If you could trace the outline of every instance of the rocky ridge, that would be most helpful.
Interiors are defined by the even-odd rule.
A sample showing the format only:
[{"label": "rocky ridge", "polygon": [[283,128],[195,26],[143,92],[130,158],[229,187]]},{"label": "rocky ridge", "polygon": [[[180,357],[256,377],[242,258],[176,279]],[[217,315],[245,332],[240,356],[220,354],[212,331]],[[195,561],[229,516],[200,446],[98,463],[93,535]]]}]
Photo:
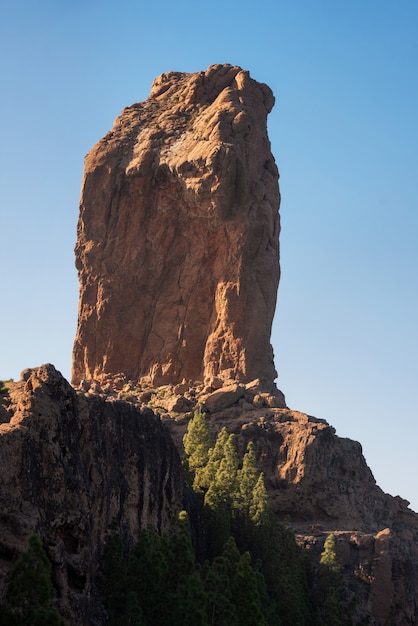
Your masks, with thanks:
[{"label": "rocky ridge", "polygon": [[167,530],[188,498],[179,456],[168,431],[150,409],[141,411],[132,405],[114,397],[76,391],[51,364],[23,371],[20,382],[9,384],[8,393],[1,396],[0,425],[0,469],[2,478],[0,496],[0,599],[4,593],[5,581],[17,554],[27,548],[29,537],[35,532],[41,536],[53,565],[54,583],[58,591],[61,612],[69,624],[100,624],[106,621],[97,592],[97,573],[107,533],[114,520],[120,523],[128,540],[133,541],[141,529],[151,526],[162,531]]},{"label": "rocky ridge", "polygon": [[133,541],[139,530],[149,524],[163,531],[181,508],[186,508],[193,519],[194,503],[183,481],[180,458],[183,453],[182,441],[192,410],[205,410],[213,434],[224,426],[236,435],[239,451],[244,452],[248,441],[252,441],[272,504],[278,516],[292,525],[300,544],[318,561],[326,537],[333,532],[348,588],[357,604],[358,615],[370,614],[372,624],[383,626],[390,617],[396,625],[416,624],[418,589],[418,515],[409,509],[407,501],[384,493],[376,484],[358,442],[338,437],[327,421],[277,405],[277,397],[259,392],[258,381],[240,387],[236,385],[214,391],[197,382],[143,389],[119,379],[119,384],[100,386],[98,382],[75,389],[50,364],[22,372],[21,381],[11,384],[0,405],[0,453],[2,477],[0,535],[0,595],[15,555],[24,549],[32,532],[41,534],[53,566],[60,608],[70,623],[85,624],[105,623],[96,588],[97,569],[107,531],[113,520],[121,521],[128,541]]}]

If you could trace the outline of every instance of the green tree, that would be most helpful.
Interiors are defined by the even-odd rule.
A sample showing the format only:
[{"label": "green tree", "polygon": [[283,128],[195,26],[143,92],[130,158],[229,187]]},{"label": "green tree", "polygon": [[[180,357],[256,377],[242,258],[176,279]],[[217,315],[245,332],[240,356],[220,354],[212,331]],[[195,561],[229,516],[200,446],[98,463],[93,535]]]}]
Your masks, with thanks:
[{"label": "green tree", "polygon": [[207,598],[207,614],[210,626],[237,626],[237,618],[234,606],[232,602],[232,597],[231,580],[229,574],[227,561],[224,555],[220,555],[215,558],[210,565],[208,560],[204,563],[202,574],[204,586]]},{"label": "green tree", "polygon": [[233,538],[231,536],[226,543],[221,555],[215,558],[210,566],[206,562],[203,575],[208,601],[207,610],[210,624],[218,626],[267,626],[262,612],[258,584],[258,575],[251,565],[251,556],[247,551],[241,555]]},{"label": "green tree", "polygon": [[147,626],[182,626],[187,623],[191,626],[206,626],[206,597],[195,558],[191,541],[188,517],[186,512],[182,511],[177,522],[169,534],[161,536],[151,530],[142,531],[129,559],[128,576],[128,590],[132,605],[136,611],[135,616],[143,617]]},{"label": "green tree", "polygon": [[236,448],[235,437],[233,434],[228,435],[226,429],[222,429],[209,460],[209,465],[213,464],[208,471],[208,476],[210,476],[210,480],[204,500],[204,504],[212,508],[227,507],[232,510],[239,498],[238,477],[238,473],[239,461]]},{"label": "green tree", "polygon": [[13,568],[11,574],[5,597],[5,602],[0,613],[2,617],[2,624],[16,624],[23,626],[60,626],[65,623],[57,610],[49,606],[56,594],[51,578],[52,567],[38,535],[31,535],[28,550],[22,553]]},{"label": "green tree", "polygon": [[126,563],[123,545],[120,535],[113,528],[107,539],[104,551],[102,573],[100,586],[110,626],[118,626],[124,622],[127,600],[127,586]]},{"label": "green tree", "polygon": [[250,507],[252,502],[253,492],[260,474],[257,467],[256,457],[254,449],[254,445],[251,440],[247,445],[247,449],[244,455],[241,468],[238,472],[238,477],[240,497],[239,508],[249,514]]},{"label": "green tree", "polygon": [[136,593],[128,590],[126,597],[126,606],[123,621],[120,621],[119,624],[125,626],[146,626],[146,624],[140,604],[139,599]]},{"label": "green tree", "polygon": [[264,481],[264,477],[262,473],[260,473],[257,479],[257,481],[252,491],[249,509],[249,517],[252,523],[258,526],[267,518],[269,509],[267,489],[266,491]]},{"label": "green tree", "polygon": [[238,489],[238,498],[233,513],[233,533],[241,550],[251,550],[255,540],[255,527],[260,524],[263,518],[267,513],[269,507],[268,502],[268,496],[265,488],[263,474],[258,471],[253,443],[249,442],[242,461],[242,467],[237,471]]},{"label": "green tree", "polygon": [[268,594],[275,607],[275,612],[283,624],[291,624],[295,626],[304,626],[312,623],[312,611],[309,596],[307,562],[305,556],[297,546],[294,534],[283,524],[279,521],[271,509],[263,517],[262,523],[255,527],[253,550],[254,557],[259,558],[262,564],[261,572],[264,576]]},{"label": "green tree", "polygon": [[209,459],[205,470],[202,474],[202,485],[205,489],[204,502],[205,520],[207,532],[207,554],[211,559],[220,554],[224,545],[231,533],[231,526],[233,514],[233,508],[238,499],[238,482],[237,475],[239,464],[234,435],[227,432],[226,428],[222,428],[218,436],[215,445],[209,452]]},{"label": "green tree", "polygon": [[344,608],[345,588],[342,572],[342,567],[337,558],[335,542],[335,538],[331,533],[326,539],[324,545],[324,549],[320,557],[319,569],[316,580],[315,591],[315,602],[317,609],[317,622],[319,626],[338,626],[352,622],[348,615],[348,611]]},{"label": "green tree", "polygon": [[257,575],[251,565],[251,557],[249,552],[245,552],[240,557],[233,580],[232,589],[232,595],[238,620],[239,626],[267,626],[262,610],[261,605],[257,581]]},{"label": "green tree", "polygon": [[208,463],[209,455],[209,451],[212,446],[210,431],[209,427],[206,421],[205,414],[199,411],[195,411],[193,418],[189,422],[187,431],[183,438],[183,443],[187,461],[187,469],[194,473],[193,487],[198,493],[201,489],[201,480],[200,475]]},{"label": "green tree", "polygon": [[206,465],[204,466],[199,474],[198,481],[198,487],[206,493],[209,488],[214,482],[222,460],[225,453],[225,449],[229,436],[227,429],[224,426],[217,437],[214,446],[209,449],[208,454],[208,459]]},{"label": "green tree", "polygon": [[173,626],[183,626],[187,624],[191,626],[203,626],[207,625],[206,614],[206,596],[201,580],[199,568],[195,562],[195,557],[191,540],[188,516],[185,511],[181,511],[178,519],[167,539],[167,559],[168,563],[167,596],[167,602],[170,608],[165,624]]},{"label": "green tree", "polygon": [[342,567],[337,558],[335,540],[334,534],[327,535],[324,545],[324,549],[320,557],[320,564],[325,567],[332,572],[337,573],[341,572]]},{"label": "green tree", "polygon": [[235,576],[240,557],[235,541],[231,536],[225,544],[222,553],[214,558],[211,565],[205,564],[204,575],[204,582],[208,600],[207,609],[209,623],[214,626],[239,626],[238,618],[236,613],[236,609],[233,597],[232,582]]},{"label": "green tree", "polygon": [[[278,521],[269,504],[263,476],[258,470],[253,443],[249,442],[240,467],[234,435],[222,428],[213,447],[207,452],[207,464],[195,469],[195,488],[203,494],[206,535],[206,555],[211,563],[204,566],[203,577],[208,599],[208,618],[210,624],[257,624],[306,626],[313,623],[314,616],[309,593],[307,559],[296,543],[294,534]],[[232,592],[232,585],[239,570],[242,588],[249,587],[238,604],[234,605],[234,593],[239,595],[237,586]],[[247,554],[242,561],[237,546],[243,554]],[[253,563],[259,564],[254,569]]]},{"label": "green tree", "polygon": [[165,623],[167,609],[166,604],[166,597],[169,589],[168,584],[169,571],[167,539],[159,536],[155,531],[143,529],[141,532],[137,542],[134,547],[128,563],[127,587],[132,599],[136,598],[141,609],[147,626],[158,626]]}]

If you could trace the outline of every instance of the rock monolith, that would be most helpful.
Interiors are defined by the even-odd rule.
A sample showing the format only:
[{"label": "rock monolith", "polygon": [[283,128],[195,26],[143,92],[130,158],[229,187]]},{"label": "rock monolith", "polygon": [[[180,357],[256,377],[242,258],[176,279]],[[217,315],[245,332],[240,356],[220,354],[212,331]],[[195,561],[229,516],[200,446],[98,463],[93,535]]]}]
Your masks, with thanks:
[{"label": "rock monolith", "polygon": [[278,171],[270,149],[266,122],[275,100],[269,87],[252,79],[247,71],[232,65],[214,65],[199,73],[167,72],[154,81],[148,100],[126,108],[116,120],[113,129],[86,155],[75,256],[80,282],[79,317],[73,355],[73,383],[121,374],[130,380],[146,381],[155,386],[187,380],[246,382],[258,377],[264,387],[273,387],[276,375],[270,338],[279,280],[279,202]]}]

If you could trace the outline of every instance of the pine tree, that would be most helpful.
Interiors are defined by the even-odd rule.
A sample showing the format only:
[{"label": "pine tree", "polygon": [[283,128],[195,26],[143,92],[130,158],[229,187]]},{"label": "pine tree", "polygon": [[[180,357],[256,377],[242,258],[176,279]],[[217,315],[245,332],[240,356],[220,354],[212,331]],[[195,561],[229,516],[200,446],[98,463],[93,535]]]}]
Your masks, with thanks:
[{"label": "pine tree", "polygon": [[214,509],[223,508],[227,507],[231,509],[237,501],[239,497],[238,480],[238,472],[239,462],[235,442],[235,438],[233,434],[228,435],[225,427],[219,435],[215,446],[210,453],[207,473],[208,483],[208,488],[204,500],[204,504]]},{"label": "pine tree", "polygon": [[233,597],[239,624],[241,626],[267,626],[264,616],[262,612],[260,599],[257,582],[257,575],[251,565],[251,558],[249,552],[243,552],[237,565],[232,587]]},{"label": "pine tree", "polygon": [[203,577],[208,599],[208,617],[210,625],[223,626],[268,626],[263,615],[258,587],[258,576],[251,564],[251,557],[249,553],[240,554],[234,539],[231,536],[225,544],[221,555],[215,558],[210,566],[206,563]]},{"label": "pine tree", "polygon": [[219,433],[214,447],[210,450],[207,468],[203,475],[206,492],[204,496],[205,518],[207,530],[207,546],[209,559],[219,555],[224,545],[231,533],[231,527],[233,512],[233,507],[238,498],[238,484],[237,475],[239,464],[234,435],[229,435],[225,427]]},{"label": "pine tree", "polygon": [[260,473],[251,494],[251,498],[249,510],[249,517],[252,523],[258,527],[268,515],[269,508],[267,491],[265,487],[263,474]]},{"label": "pine tree", "polygon": [[[306,626],[313,623],[313,613],[309,596],[307,562],[297,545],[293,533],[278,521],[269,505],[263,475],[258,471],[253,443],[249,443],[240,467],[234,436],[222,428],[213,447],[208,449],[207,466],[196,467],[194,485],[203,495],[207,544],[207,557],[212,561],[212,565],[205,564],[203,577],[208,598],[208,618],[210,624],[228,625],[243,624],[278,626],[282,624],[291,624],[295,626]],[[238,570],[238,562],[241,569],[242,587],[248,586],[247,592],[236,607],[233,598],[232,585]],[[242,561],[235,540],[243,553],[249,552]],[[256,569],[252,568],[251,561],[262,564]]]},{"label": "pine tree", "polygon": [[220,432],[213,447],[208,450],[208,460],[206,465],[199,474],[198,482],[198,486],[206,492],[214,482],[222,460],[225,453],[225,447],[229,437],[228,430],[224,427]]},{"label": "pine tree", "polygon": [[251,440],[247,445],[247,449],[242,462],[242,467],[238,472],[238,477],[240,497],[239,508],[249,515],[249,512],[252,501],[253,493],[255,487],[259,476],[253,442]]},{"label": "pine tree", "polygon": [[190,626],[203,626],[207,625],[206,616],[206,595],[202,583],[198,567],[195,562],[195,558],[190,535],[189,521],[186,511],[181,511],[177,522],[167,539],[168,550],[167,555],[168,572],[167,595],[167,602],[170,608],[169,613],[164,623],[168,626],[182,626],[186,623]]},{"label": "pine tree", "polygon": [[141,609],[147,626],[158,626],[165,622],[167,610],[166,600],[169,589],[169,572],[167,539],[160,537],[155,531],[143,529],[129,559],[127,578],[127,591],[135,597]]},{"label": "pine tree", "polygon": [[139,599],[136,593],[132,591],[128,591],[126,597],[126,604],[125,613],[123,621],[119,622],[120,626],[146,626],[146,624],[140,604]]},{"label": "pine tree", "polygon": [[342,567],[337,558],[335,542],[335,537],[331,534],[326,539],[324,545],[324,549],[321,554],[315,589],[315,601],[317,608],[317,621],[320,626],[342,626],[346,621],[346,617],[343,602],[345,592],[345,588],[342,573]]},{"label": "pine tree", "polygon": [[336,552],[335,539],[334,535],[331,534],[327,536],[324,545],[324,549],[322,553],[321,552],[320,563],[321,565],[327,567],[331,571],[337,573],[341,571],[342,567],[337,558]]},{"label": "pine tree", "polygon": [[195,411],[193,418],[189,422],[187,431],[183,438],[183,443],[187,461],[187,468],[194,473],[193,487],[196,492],[201,492],[201,475],[202,471],[207,465],[209,457],[209,451],[212,445],[210,430],[205,418],[205,414],[199,411]]},{"label": "pine tree", "polygon": [[291,624],[295,626],[304,626],[312,623],[312,614],[309,597],[306,562],[296,543],[293,533],[281,523],[270,508],[259,525],[255,528],[254,555],[261,560],[263,573],[269,596],[276,605],[276,612],[283,624]]},{"label": "pine tree", "polygon": [[117,626],[122,623],[125,613],[127,597],[127,587],[126,564],[122,541],[120,536],[113,528],[111,533],[107,540],[104,552],[102,574],[100,585],[105,607],[108,615],[109,626]]},{"label": "pine tree", "polygon": [[219,556],[215,557],[210,567],[206,564],[204,580],[208,601],[207,609],[209,622],[211,626],[240,626],[236,612],[236,607],[234,602],[232,585],[240,559],[240,555],[233,537],[229,537],[224,546],[222,552]]},{"label": "pine tree", "polygon": [[56,595],[51,578],[52,567],[38,535],[31,535],[28,550],[21,554],[12,571],[5,598],[5,605],[2,609],[3,615],[2,623],[7,624],[6,618],[10,624],[15,623],[24,626],[62,626],[64,622],[56,609],[50,608],[50,602]]}]

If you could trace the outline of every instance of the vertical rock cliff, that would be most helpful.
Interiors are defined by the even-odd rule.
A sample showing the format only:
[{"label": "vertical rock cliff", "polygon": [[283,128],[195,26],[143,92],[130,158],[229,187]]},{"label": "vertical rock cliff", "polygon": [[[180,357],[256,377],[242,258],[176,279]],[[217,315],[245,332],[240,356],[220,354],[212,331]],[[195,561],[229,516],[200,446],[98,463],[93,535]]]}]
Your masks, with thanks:
[{"label": "vertical rock cliff", "polygon": [[101,605],[97,598],[97,573],[109,527],[116,521],[133,542],[141,529],[149,526],[165,532],[187,498],[180,459],[169,434],[159,420],[150,410],[140,411],[133,405],[101,396],[77,393],[53,366],[49,364],[23,372],[21,380],[12,385],[8,396],[0,399],[0,460],[1,479],[0,500],[0,604],[8,575],[18,553],[26,549],[31,534],[38,533],[42,538],[53,566],[54,583],[58,593],[60,609],[68,624],[106,623],[104,616],[100,617]]},{"label": "vertical rock cliff", "polygon": [[245,383],[257,377],[270,388],[276,376],[270,339],[279,279],[279,202],[278,173],[267,136],[266,119],[275,101],[270,88],[251,79],[248,72],[231,65],[214,65],[206,71],[193,74],[170,72],[155,79],[149,98],[124,110],[109,133],[86,155],[75,258],[80,280],[79,318],[73,356],[73,383],[121,373],[131,380],[146,380],[154,385],[217,378]]}]

